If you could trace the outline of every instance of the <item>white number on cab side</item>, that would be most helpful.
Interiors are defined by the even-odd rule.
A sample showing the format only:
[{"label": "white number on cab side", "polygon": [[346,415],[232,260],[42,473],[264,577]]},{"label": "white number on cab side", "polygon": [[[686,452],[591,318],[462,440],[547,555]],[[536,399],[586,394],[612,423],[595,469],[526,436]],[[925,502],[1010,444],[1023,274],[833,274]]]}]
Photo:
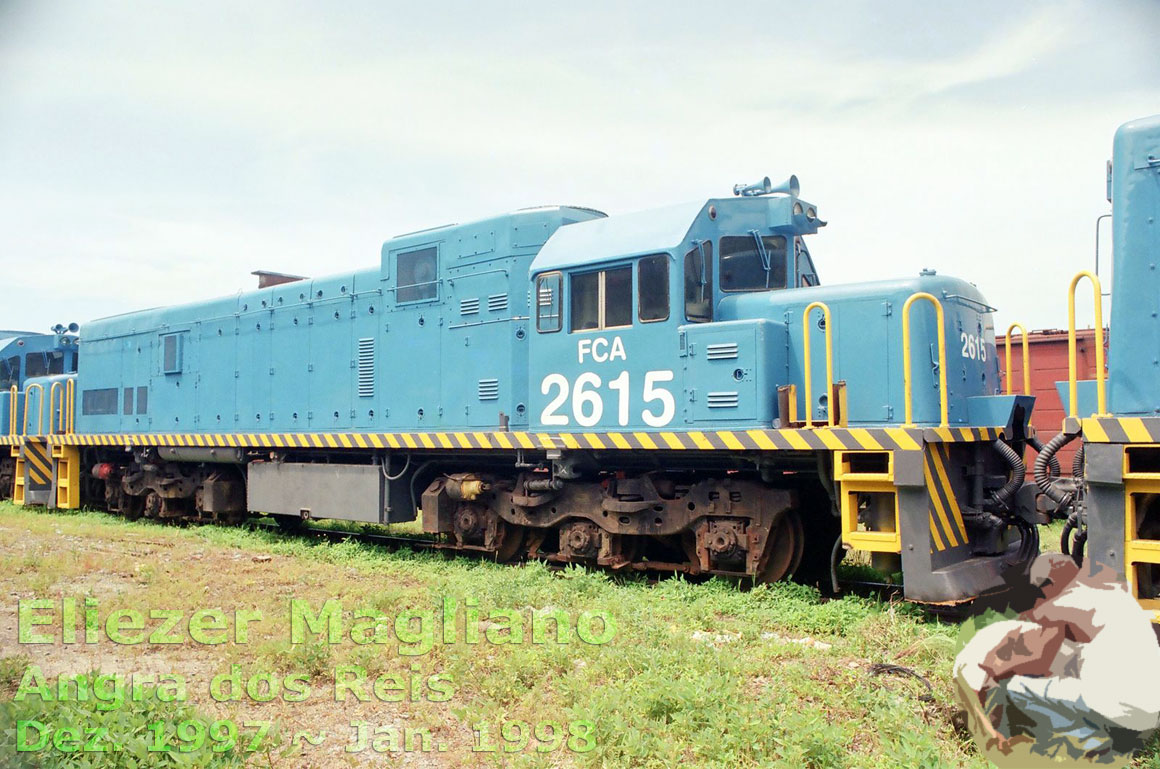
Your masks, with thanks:
[{"label": "white number on cab side", "polygon": [[674,376],[673,371],[651,371],[646,373],[645,377],[643,397],[645,402],[660,401],[661,410],[659,414],[652,413],[648,408],[642,412],[642,420],[651,427],[662,427],[670,423],[675,414],[676,403],[672,394],[669,390],[655,386],[660,382],[668,382],[673,380]]},{"label": "white number on cab side", "polygon": [[[604,413],[604,403],[601,389],[603,382],[600,376],[592,372],[584,372],[576,378],[574,385],[562,374],[555,373],[545,376],[541,384],[541,395],[552,396],[540,415],[540,422],[546,426],[567,426],[573,421],[581,427],[592,427],[599,423]],[[645,405],[640,414],[641,420],[650,427],[664,427],[673,420],[676,410],[676,401],[671,391],[659,385],[674,380],[674,373],[671,369],[645,372],[642,399]],[[617,425],[624,427],[630,422],[630,373],[625,370],[606,384],[616,395]],[[571,419],[560,411],[568,401],[571,394]]]},{"label": "white number on cab side", "polygon": [[541,393],[547,396],[553,387],[558,388],[558,393],[547,405],[542,412],[541,421],[543,425],[568,425],[568,417],[555,412],[561,407],[568,397],[569,385],[567,378],[560,374],[550,374],[543,379],[541,386]]},{"label": "white number on cab side", "polygon": [[979,336],[962,332],[960,335],[960,340],[962,344],[961,354],[963,358],[985,362],[987,359],[987,348],[984,340]]},{"label": "white number on cab side", "polygon": [[602,385],[601,379],[597,374],[590,372],[584,372],[577,377],[573,393],[573,414],[576,422],[581,426],[590,427],[598,423],[603,415],[603,402],[597,389]]}]

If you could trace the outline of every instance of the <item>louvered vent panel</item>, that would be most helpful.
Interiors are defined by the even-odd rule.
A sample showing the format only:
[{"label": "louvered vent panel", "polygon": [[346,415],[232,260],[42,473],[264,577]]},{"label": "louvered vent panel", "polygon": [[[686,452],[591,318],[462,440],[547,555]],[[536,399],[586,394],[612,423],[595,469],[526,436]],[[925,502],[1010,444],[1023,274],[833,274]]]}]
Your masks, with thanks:
[{"label": "louvered vent panel", "polygon": [[375,384],[375,338],[360,338],[358,342],[358,357],[357,361],[358,383],[358,397],[373,397]]},{"label": "louvered vent panel", "polygon": [[489,312],[499,312],[506,311],[508,307],[508,298],[507,294],[492,294],[494,295],[489,295],[487,303]]},{"label": "louvered vent panel", "polygon": [[707,396],[707,404],[709,408],[736,408],[739,404],[739,396],[737,391],[722,391],[720,392],[709,392]]},{"label": "louvered vent panel", "polygon": [[733,341],[728,343],[723,343],[709,344],[706,348],[707,356],[709,360],[715,360],[736,359],[738,356],[738,345]]},{"label": "louvered vent panel", "polygon": [[468,298],[460,300],[460,311],[461,315],[467,315],[478,314],[480,307],[480,302],[479,298]]},{"label": "louvered vent panel", "polygon": [[493,400],[498,400],[499,396],[499,383],[498,379],[482,379],[478,381],[478,397],[480,401]]}]

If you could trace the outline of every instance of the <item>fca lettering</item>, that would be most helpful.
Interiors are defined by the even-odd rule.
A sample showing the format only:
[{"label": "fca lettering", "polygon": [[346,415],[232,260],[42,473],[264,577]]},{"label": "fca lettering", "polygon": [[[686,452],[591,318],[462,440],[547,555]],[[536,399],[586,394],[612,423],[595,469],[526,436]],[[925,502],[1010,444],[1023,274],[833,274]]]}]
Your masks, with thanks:
[{"label": "fca lettering", "polygon": [[578,344],[578,363],[584,363],[586,354],[590,356],[594,362],[602,363],[618,359],[626,361],[626,353],[624,345],[620,337],[616,335],[611,343],[605,338],[599,337],[592,339],[579,339]]}]

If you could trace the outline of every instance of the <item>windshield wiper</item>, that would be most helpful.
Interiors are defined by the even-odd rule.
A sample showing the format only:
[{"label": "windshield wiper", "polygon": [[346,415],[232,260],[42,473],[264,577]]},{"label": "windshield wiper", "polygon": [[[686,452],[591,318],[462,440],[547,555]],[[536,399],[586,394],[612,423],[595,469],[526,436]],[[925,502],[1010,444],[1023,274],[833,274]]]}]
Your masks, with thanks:
[{"label": "windshield wiper", "polygon": [[763,240],[758,230],[754,229],[749,231],[755,242],[758,254],[763,268],[766,274],[765,288],[769,288],[771,273],[771,258],[766,248]]}]

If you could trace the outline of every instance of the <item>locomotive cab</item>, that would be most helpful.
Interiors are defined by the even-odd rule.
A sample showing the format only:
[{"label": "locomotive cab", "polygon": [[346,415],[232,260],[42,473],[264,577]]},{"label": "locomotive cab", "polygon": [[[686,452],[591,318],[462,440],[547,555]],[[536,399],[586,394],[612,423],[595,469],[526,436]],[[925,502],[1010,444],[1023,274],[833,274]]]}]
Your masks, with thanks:
[{"label": "locomotive cab", "polygon": [[[823,225],[814,206],[798,199],[795,178],[785,186],[785,196],[718,199],[574,224],[556,231],[533,261],[531,270],[535,296],[535,332],[530,344],[532,417],[545,427],[664,429],[692,423],[709,415],[726,422],[770,423],[774,401],[763,390],[788,367],[784,339],[787,327],[776,319],[722,320],[718,308],[727,296],[819,285],[817,272],[803,238]],[[724,372],[732,389],[723,390],[708,382],[698,384],[697,362],[702,359],[737,363]],[[691,328],[705,323],[731,339],[688,341]]]}]

